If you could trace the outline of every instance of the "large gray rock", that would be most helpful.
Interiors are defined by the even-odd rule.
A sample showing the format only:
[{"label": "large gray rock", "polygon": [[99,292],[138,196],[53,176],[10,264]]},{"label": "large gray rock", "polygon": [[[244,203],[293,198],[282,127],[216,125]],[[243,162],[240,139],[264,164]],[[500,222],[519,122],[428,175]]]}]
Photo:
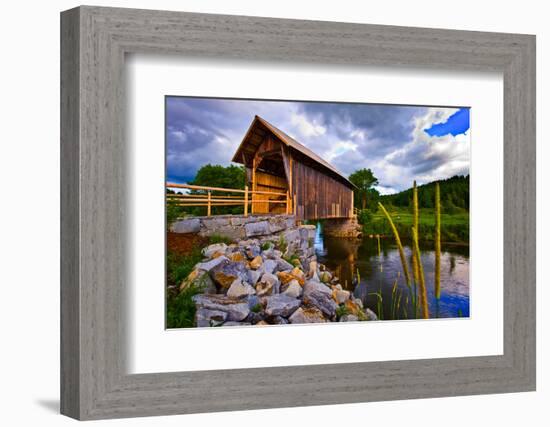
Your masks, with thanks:
[{"label": "large gray rock", "polygon": [[259,296],[275,294],[279,293],[280,289],[280,282],[277,276],[273,274],[269,273],[264,273],[260,279],[256,286],[256,290]]},{"label": "large gray rock", "polygon": [[298,242],[300,238],[300,233],[298,229],[288,229],[282,233],[282,235],[288,246],[294,244]]},{"label": "large gray rock", "polygon": [[259,305],[261,305],[260,298],[259,299],[257,295],[249,295],[246,300],[250,310],[256,309],[255,308]]},{"label": "large gray rock", "polygon": [[254,220],[254,217],[250,216],[246,217],[240,216],[236,216],[238,217],[233,217],[229,219],[232,226],[238,226],[243,225],[250,222]]},{"label": "large gray rock", "polygon": [[356,315],[350,314],[345,314],[347,315],[343,315],[339,320],[341,322],[355,322],[359,320],[359,319]]},{"label": "large gray rock", "polygon": [[228,217],[223,217],[219,217],[203,218],[202,221],[204,226],[209,229],[214,231],[219,229],[222,227],[227,226],[230,224],[229,219]]},{"label": "large gray rock", "polygon": [[301,239],[306,240],[315,238],[316,231],[316,227],[315,225],[311,225],[307,224],[309,225],[301,225],[299,228],[300,235]]},{"label": "large gray rock", "polygon": [[288,271],[293,269],[295,267],[294,266],[285,260],[281,258],[275,260],[277,264],[275,271]]},{"label": "large gray rock", "polygon": [[332,292],[330,288],[322,283],[314,280],[308,280],[303,288],[303,300],[305,304],[318,308],[324,315],[330,318],[334,317],[337,307],[337,305],[332,298]]},{"label": "large gray rock", "polygon": [[223,312],[227,314],[226,320],[231,321],[240,321],[246,318],[250,312],[250,310],[247,302],[239,299],[222,295],[212,295],[198,294],[193,297],[193,300],[197,306],[197,310],[204,309]]},{"label": "large gray rock", "polygon": [[277,262],[276,261],[271,259],[266,259],[263,265],[263,270],[267,273],[273,273],[275,270],[277,266]]},{"label": "large gray rock", "polygon": [[222,287],[228,289],[235,280],[240,279],[244,281],[248,281],[248,275],[246,266],[242,262],[238,262],[230,261],[226,259],[226,261],[220,263],[210,270],[210,275],[214,281]]},{"label": "large gray rock", "polygon": [[274,295],[267,298],[267,304],[265,312],[269,316],[278,316],[287,317],[291,315],[295,310],[297,310],[301,303],[299,299],[294,298],[281,294],[277,294],[279,295]]},{"label": "large gray rock", "polygon": [[276,325],[281,325],[288,324],[289,322],[287,319],[281,316],[267,316],[265,320],[267,324]]},{"label": "large gray rock", "polygon": [[326,318],[324,317],[322,312],[318,309],[314,307],[306,308],[300,306],[289,318],[290,323],[294,324],[313,323],[323,323],[327,322]]},{"label": "large gray rock", "polygon": [[255,294],[255,290],[252,286],[247,283],[243,283],[241,279],[236,279],[231,285],[227,292],[227,296],[232,297],[239,298],[250,295]]},{"label": "large gray rock", "polygon": [[232,240],[238,240],[245,237],[244,227],[235,227],[231,225],[226,226],[220,226],[222,227],[212,229],[207,232],[202,232],[202,234],[211,236],[214,235],[220,235],[228,238]]},{"label": "large gray rock", "polygon": [[269,223],[266,221],[260,221],[258,222],[245,224],[245,233],[247,237],[258,236],[270,234]]},{"label": "large gray rock", "polygon": [[206,327],[217,326],[224,322],[227,318],[228,314],[226,312],[215,310],[211,310],[203,308],[200,308],[196,310],[195,321],[197,327]]},{"label": "large gray rock", "polygon": [[248,270],[247,274],[248,276],[248,283],[249,283],[254,286],[259,280],[263,273],[264,273],[263,268],[261,268],[257,270]]},{"label": "large gray rock", "polygon": [[223,322],[223,326],[247,326],[252,324],[249,322],[241,322],[233,321],[229,321],[224,323]]},{"label": "large gray rock", "polygon": [[227,245],[224,243],[218,243],[216,244],[212,244],[204,248],[203,247],[202,253],[205,257],[210,258],[216,253],[220,253],[225,254],[227,250]]},{"label": "large gray rock", "polygon": [[216,267],[221,264],[227,261],[229,261],[227,257],[223,256],[221,256],[206,262],[198,263],[195,267],[195,269],[203,270],[209,272]]},{"label": "large gray rock", "polygon": [[275,217],[272,217],[268,220],[269,224],[269,230],[271,234],[279,232],[288,228],[288,225],[285,217],[277,216],[273,216]]},{"label": "large gray rock", "polygon": [[172,224],[170,228],[172,232],[179,233],[198,233],[201,228],[201,223],[200,219],[196,218],[188,218],[190,219],[185,219],[177,221]]}]

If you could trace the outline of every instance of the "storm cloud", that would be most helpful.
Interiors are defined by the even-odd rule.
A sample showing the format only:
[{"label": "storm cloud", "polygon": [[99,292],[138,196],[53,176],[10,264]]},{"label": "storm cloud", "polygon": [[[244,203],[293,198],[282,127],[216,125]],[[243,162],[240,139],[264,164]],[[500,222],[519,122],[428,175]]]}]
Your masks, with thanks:
[{"label": "storm cloud", "polygon": [[[469,155],[470,147],[469,128],[464,127],[464,114],[470,115],[465,109],[361,104],[213,99],[181,97],[166,97],[166,110],[167,180],[174,182],[186,182],[193,179],[198,169],[206,163],[228,165],[255,115],[261,116],[331,163],[346,176],[360,168],[371,168],[379,181],[379,190],[383,193],[397,192],[410,187],[415,179],[419,184],[469,172]],[[460,131],[442,134],[435,129],[452,129],[456,117],[460,118]]]}]

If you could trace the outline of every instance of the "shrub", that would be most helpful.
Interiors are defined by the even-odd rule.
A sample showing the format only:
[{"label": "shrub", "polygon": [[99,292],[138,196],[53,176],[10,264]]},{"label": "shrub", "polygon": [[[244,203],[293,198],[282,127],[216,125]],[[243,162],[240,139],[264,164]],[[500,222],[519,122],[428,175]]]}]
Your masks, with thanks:
[{"label": "shrub", "polygon": [[167,312],[167,328],[187,328],[195,326],[195,322],[196,306],[192,298],[203,291],[203,287],[201,286],[191,285],[174,297],[168,297],[166,310]]},{"label": "shrub", "polygon": [[364,209],[360,211],[359,212],[357,216],[358,222],[361,224],[365,224],[369,223],[372,219],[372,215],[371,211],[367,210],[368,209]]}]

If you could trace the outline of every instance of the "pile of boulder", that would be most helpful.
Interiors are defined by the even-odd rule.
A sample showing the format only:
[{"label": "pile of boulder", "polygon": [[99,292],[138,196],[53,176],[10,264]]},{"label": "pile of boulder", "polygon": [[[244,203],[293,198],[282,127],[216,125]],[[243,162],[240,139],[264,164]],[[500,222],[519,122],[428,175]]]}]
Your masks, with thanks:
[{"label": "pile of boulder", "polygon": [[355,298],[351,292],[343,289],[336,277],[313,257],[309,258],[305,266],[299,256],[288,255],[288,244],[280,245],[276,242],[257,239],[247,239],[228,245],[224,243],[212,244],[203,249],[204,260],[196,265],[188,277],[181,283],[180,291],[192,286],[201,291],[192,297],[196,307],[195,326],[201,327],[251,325],[270,325],[377,320],[376,316],[370,309],[364,308],[360,299]]}]

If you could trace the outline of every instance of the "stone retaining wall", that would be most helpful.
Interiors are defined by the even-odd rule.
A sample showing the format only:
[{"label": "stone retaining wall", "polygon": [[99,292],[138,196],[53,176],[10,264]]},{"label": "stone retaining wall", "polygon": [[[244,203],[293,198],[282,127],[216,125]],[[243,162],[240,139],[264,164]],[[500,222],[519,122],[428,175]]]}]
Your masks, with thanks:
[{"label": "stone retaining wall", "polygon": [[221,235],[237,241],[256,239],[261,243],[268,241],[274,242],[286,246],[285,254],[288,256],[295,255],[306,264],[315,258],[314,242],[316,227],[312,225],[297,225],[294,215],[251,215],[247,216],[239,215],[230,215],[186,218],[175,221],[170,227],[170,231],[177,233],[196,233],[203,236]]},{"label": "stone retaining wall", "polygon": [[246,216],[240,215],[222,215],[218,216],[200,217],[187,218],[176,221],[171,225],[170,230],[177,233],[197,233],[203,236],[220,235],[226,236],[236,240],[239,240],[253,237],[273,235],[285,230],[296,228],[296,221],[294,215],[250,215]]},{"label": "stone retaining wall", "polygon": [[356,238],[361,236],[362,232],[362,228],[358,222],[356,217],[351,218],[337,218],[326,220],[323,225],[323,233],[328,236],[338,237],[345,238]]}]

